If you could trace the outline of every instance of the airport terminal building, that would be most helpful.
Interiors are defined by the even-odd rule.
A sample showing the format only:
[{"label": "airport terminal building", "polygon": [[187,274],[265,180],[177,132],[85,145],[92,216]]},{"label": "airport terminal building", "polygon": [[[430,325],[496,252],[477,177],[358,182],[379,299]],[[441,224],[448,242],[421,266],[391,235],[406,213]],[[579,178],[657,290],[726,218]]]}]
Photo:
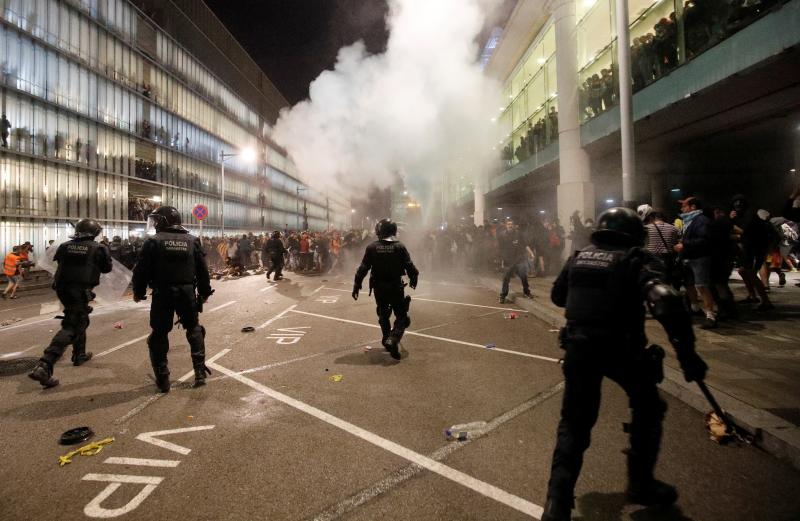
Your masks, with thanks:
[{"label": "airport terminal building", "polygon": [[[697,195],[704,201],[726,204],[735,193],[745,193],[757,206],[777,212],[799,181],[800,149],[800,0],[775,0],[719,2],[668,0],[628,0],[634,156],[633,201],[650,203],[670,214],[677,212],[676,200],[687,195]],[[473,216],[476,224],[511,217],[524,220],[537,216],[559,220],[569,233],[569,219],[577,210],[583,219],[592,217],[623,200],[616,17],[614,0],[517,0],[505,24],[493,32],[482,54],[485,73],[501,81],[503,90],[494,122],[501,136],[496,144],[497,166],[470,184],[458,176],[448,180],[451,223]]]},{"label": "airport terminal building", "polygon": [[106,236],[143,233],[147,214],[160,204],[176,205],[188,226],[196,230],[199,223],[190,213],[195,204],[206,205],[209,214],[204,223],[204,234],[218,234],[221,228],[222,160],[224,164],[225,234],[300,228],[306,216],[309,228],[345,227],[350,225],[350,202],[341,194],[320,190],[300,175],[282,149],[270,139],[270,128],[287,101],[201,0],[0,0],[0,102],[3,136],[0,157],[0,249],[4,252],[27,240],[37,247],[70,234],[71,223],[86,216],[101,221]]}]

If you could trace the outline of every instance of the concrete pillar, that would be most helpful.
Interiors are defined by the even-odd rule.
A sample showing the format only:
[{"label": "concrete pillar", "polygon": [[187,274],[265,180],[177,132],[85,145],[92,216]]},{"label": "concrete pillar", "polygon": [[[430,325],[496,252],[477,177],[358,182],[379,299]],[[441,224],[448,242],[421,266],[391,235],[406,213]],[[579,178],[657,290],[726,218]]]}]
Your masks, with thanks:
[{"label": "concrete pillar", "polygon": [[616,32],[618,36],[617,44],[619,97],[621,147],[622,179],[623,206],[635,208],[641,200],[641,194],[637,183],[635,158],[634,153],[634,138],[632,102],[631,68],[628,5],[627,0],[616,0],[615,11]]},{"label": "concrete pillar", "polygon": [[[559,183],[557,190],[558,217],[565,230],[570,233],[570,216],[577,210],[583,220],[590,217],[595,219],[595,195],[591,175],[588,155],[581,145],[579,111],[577,52],[577,36],[575,0],[550,0],[548,7],[554,18],[556,45],[559,141]],[[571,251],[571,245],[568,239],[564,251],[566,255]]]},{"label": "concrete pillar", "polygon": [[485,195],[488,184],[484,174],[478,174],[475,180],[474,189],[474,204],[473,221],[475,226],[482,226],[487,217],[486,212],[486,195]]}]

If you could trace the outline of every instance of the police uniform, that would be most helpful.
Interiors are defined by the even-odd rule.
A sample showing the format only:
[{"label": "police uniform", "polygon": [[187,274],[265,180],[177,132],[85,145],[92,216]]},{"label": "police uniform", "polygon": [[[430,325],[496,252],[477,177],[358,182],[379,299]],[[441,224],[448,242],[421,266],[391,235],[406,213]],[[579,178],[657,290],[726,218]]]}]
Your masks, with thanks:
[{"label": "police uniform", "polygon": [[[385,218],[376,225],[376,233],[380,239],[368,245],[361,263],[356,272],[352,298],[357,299],[365,276],[370,272],[369,285],[375,296],[377,315],[383,338],[382,342],[393,358],[400,359],[399,344],[405,330],[410,324],[409,310],[411,298],[404,295],[404,284],[401,277],[408,274],[412,290],[416,288],[419,272],[412,262],[408,251],[405,246],[394,237],[397,230],[396,224]],[[395,316],[394,327],[391,326],[390,319],[393,312]]]},{"label": "police uniform", "polygon": [[54,278],[53,286],[64,309],[61,327],[44,351],[39,363],[29,376],[46,387],[58,386],[58,380],[52,378],[54,366],[69,345],[73,346],[72,361],[77,367],[92,358],[92,353],[86,353],[86,331],[90,322],[89,318],[92,308],[89,304],[95,297],[92,289],[99,284],[100,274],[110,272],[112,268],[112,258],[106,245],[94,241],[101,230],[99,224],[92,220],[84,219],[75,226],[76,233],[73,239],[59,245],[54,257],[58,265]]},{"label": "police uniform", "polygon": [[284,253],[286,252],[286,248],[280,238],[280,232],[275,232],[269,240],[267,240],[263,248],[264,256],[269,258],[270,266],[266,276],[268,280],[273,271],[275,274],[274,280],[280,280],[282,277],[282,271],[284,263]]},{"label": "police uniform", "polygon": [[603,377],[607,377],[619,384],[628,395],[632,418],[629,428],[630,447],[627,452],[628,474],[628,500],[642,504],[670,504],[678,498],[674,488],[655,479],[653,474],[658,455],[666,404],[660,397],[656,386],[663,376],[661,365],[664,351],[656,346],[648,348],[644,327],[645,317],[645,302],[653,315],[664,327],[677,353],[687,381],[702,380],[706,370],[705,364],[695,352],[691,320],[676,292],[661,281],[663,273],[660,262],[641,248],[646,233],[637,215],[630,209],[613,208],[599,217],[597,231],[592,234],[592,244],[571,256],[553,285],[551,299],[557,306],[565,307],[567,323],[561,334],[564,359],[565,390],[548,488],[548,499],[542,521],[569,521],[575,485],[583,463],[583,454],[590,444],[590,434],[598,415]]},{"label": "police uniform", "polygon": [[[180,323],[183,327],[190,347],[196,386],[204,385],[206,372],[210,372],[205,365],[204,329],[199,323],[199,314],[203,303],[212,293],[208,270],[200,240],[181,227],[178,215],[177,222],[168,222],[157,227],[157,233],[144,242],[132,278],[134,300],[144,300],[147,287],[152,288],[152,300],[150,314],[150,325],[153,331],[148,338],[148,344],[151,362],[159,389],[163,392],[169,392],[169,373],[167,355],[169,348],[168,333],[172,330],[174,315],[177,314]],[[153,215],[168,214],[174,221],[178,211],[170,207],[161,207]]]}]

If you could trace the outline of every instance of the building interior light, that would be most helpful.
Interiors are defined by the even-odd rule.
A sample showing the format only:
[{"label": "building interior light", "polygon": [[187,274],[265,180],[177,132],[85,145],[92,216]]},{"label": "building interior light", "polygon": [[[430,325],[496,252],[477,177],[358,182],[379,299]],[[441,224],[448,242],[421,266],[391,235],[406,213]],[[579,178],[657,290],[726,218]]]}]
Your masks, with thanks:
[{"label": "building interior light", "polygon": [[155,202],[161,202],[162,200],[161,196],[155,195],[150,198]]},{"label": "building interior light", "polygon": [[539,210],[540,215],[541,214],[545,214],[546,212],[546,211],[542,209],[543,210]]},{"label": "building interior light", "polygon": [[504,209],[502,207],[498,207],[497,209],[498,211],[502,211]]},{"label": "building interior light", "polygon": [[606,202],[608,204],[614,204],[614,199],[606,199],[605,203]]},{"label": "building interior light", "polygon": [[796,173],[796,169],[794,168],[793,168],[788,171],[791,173]]},{"label": "building interior light", "polygon": [[676,187],[677,188],[672,188],[670,191],[674,193],[677,193],[681,191],[681,189]]},{"label": "building interior light", "polygon": [[583,0],[584,7],[587,9],[591,8],[595,4],[597,0]]},{"label": "building interior light", "polygon": [[542,65],[546,63],[546,59],[544,58],[540,58],[536,60],[539,65]]}]

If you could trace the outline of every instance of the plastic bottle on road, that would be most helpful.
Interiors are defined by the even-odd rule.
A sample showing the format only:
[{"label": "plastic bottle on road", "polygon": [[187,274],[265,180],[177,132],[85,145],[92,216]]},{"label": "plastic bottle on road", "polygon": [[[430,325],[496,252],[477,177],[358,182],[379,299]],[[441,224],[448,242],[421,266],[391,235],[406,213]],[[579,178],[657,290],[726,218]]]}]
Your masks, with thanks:
[{"label": "plastic bottle on road", "polygon": [[444,431],[445,437],[448,441],[465,441],[477,437],[485,431],[487,424],[485,421],[477,421],[464,424],[453,425]]}]

